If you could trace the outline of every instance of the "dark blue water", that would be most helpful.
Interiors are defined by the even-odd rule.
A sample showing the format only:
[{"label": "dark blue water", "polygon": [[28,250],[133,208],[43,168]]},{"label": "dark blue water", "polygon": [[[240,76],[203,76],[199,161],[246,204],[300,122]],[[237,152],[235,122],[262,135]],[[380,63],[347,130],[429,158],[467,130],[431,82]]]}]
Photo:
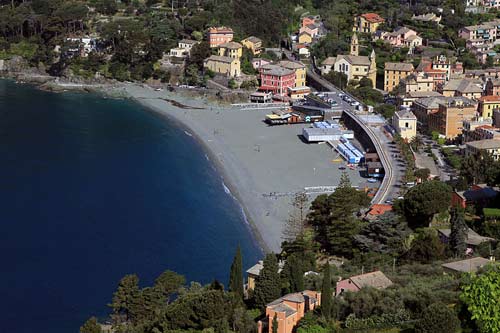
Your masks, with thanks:
[{"label": "dark blue water", "polygon": [[189,279],[207,283],[215,278],[226,283],[232,258],[237,244],[241,244],[246,268],[262,255],[244,221],[239,205],[225,192],[220,177],[200,146],[181,129],[147,111],[132,102],[98,98],[94,95],[45,93],[27,86],[19,86],[7,81],[0,81],[0,263],[0,327],[2,332],[44,332],[59,333],[78,332],[79,326],[91,315],[104,316],[119,278],[129,273],[137,273],[143,285],[151,283],[163,270],[170,269],[185,275]]}]

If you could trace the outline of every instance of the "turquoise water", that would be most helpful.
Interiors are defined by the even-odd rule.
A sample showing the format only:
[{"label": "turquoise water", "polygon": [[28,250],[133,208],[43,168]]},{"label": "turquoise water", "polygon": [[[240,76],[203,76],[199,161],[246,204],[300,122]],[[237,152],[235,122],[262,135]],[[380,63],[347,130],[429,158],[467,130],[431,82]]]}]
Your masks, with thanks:
[{"label": "turquoise water", "polygon": [[105,99],[89,94],[54,94],[0,80],[0,259],[4,268],[0,277],[0,325],[5,332],[77,332],[83,321],[92,315],[105,316],[118,280],[127,273],[137,273],[143,285],[150,284],[163,270],[170,269],[185,275],[188,279],[208,283],[214,278],[226,283],[235,247],[240,243],[244,256],[244,266],[248,267],[261,257],[261,252],[251,234],[242,214],[241,207],[225,190],[221,178],[201,147],[181,129],[130,101]]}]

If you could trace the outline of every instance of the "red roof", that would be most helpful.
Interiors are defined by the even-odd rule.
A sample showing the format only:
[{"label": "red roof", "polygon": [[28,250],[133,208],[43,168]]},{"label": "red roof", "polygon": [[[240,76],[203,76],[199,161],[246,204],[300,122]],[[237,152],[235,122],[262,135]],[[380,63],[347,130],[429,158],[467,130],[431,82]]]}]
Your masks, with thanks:
[{"label": "red roof", "polygon": [[500,102],[500,96],[497,96],[490,95],[486,96],[482,96],[478,99],[481,101],[486,102]]},{"label": "red roof", "polygon": [[389,211],[392,211],[392,205],[386,204],[374,204],[371,208],[368,214],[372,215],[373,216],[381,215]]},{"label": "red roof", "polygon": [[360,15],[368,21],[372,23],[378,23],[385,22],[385,19],[383,18],[379,15],[375,13],[367,13]]}]

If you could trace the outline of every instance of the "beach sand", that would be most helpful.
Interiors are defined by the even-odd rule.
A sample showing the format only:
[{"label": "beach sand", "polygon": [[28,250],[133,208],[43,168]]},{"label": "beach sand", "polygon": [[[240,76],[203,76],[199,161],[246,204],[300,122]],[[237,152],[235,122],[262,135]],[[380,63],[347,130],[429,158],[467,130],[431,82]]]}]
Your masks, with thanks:
[{"label": "beach sand", "polygon": [[[132,98],[148,108],[177,122],[185,129],[187,135],[197,139],[207,148],[211,159],[219,167],[225,183],[243,206],[248,219],[257,239],[265,251],[279,252],[282,239],[282,229],[291,211],[292,195],[277,197],[265,196],[272,192],[283,193],[293,193],[301,191],[310,186],[337,185],[341,174],[340,163],[332,161],[337,157],[327,144],[305,144],[299,136],[306,124],[288,125],[270,127],[262,121],[269,111],[243,110],[211,104],[202,98],[190,98],[178,93],[165,91],[156,91],[150,88],[132,84],[128,84],[116,89]],[[359,171],[346,169],[352,184],[363,186],[367,183],[359,176]]]}]

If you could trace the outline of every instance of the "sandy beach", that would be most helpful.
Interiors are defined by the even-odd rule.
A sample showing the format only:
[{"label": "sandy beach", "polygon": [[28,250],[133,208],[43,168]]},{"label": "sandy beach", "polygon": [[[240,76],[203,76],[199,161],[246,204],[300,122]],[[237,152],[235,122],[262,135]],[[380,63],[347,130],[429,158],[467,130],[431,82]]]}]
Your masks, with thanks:
[{"label": "sandy beach", "polygon": [[[157,113],[179,123],[185,130],[186,135],[191,136],[205,146],[213,162],[219,167],[225,183],[243,206],[251,227],[264,250],[278,252],[282,241],[282,230],[291,210],[292,193],[303,191],[305,187],[329,185],[337,185],[341,174],[340,163],[334,160],[337,156],[327,144],[305,144],[299,136],[305,124],[268,127],[263,121],[264,117],[270,111],[258,110],[241,110],[227,106],[217,106],[201,98],[189,98],[178,93],[165,91],[156,91],[150,88],[132,84],[128,84],[113,89],[112,93],[127,95]],[[365,186],[366,182],[359,176],[359,171],[346,169],[353,185]],[[269,196],[273,192],[284,195]]]}]

